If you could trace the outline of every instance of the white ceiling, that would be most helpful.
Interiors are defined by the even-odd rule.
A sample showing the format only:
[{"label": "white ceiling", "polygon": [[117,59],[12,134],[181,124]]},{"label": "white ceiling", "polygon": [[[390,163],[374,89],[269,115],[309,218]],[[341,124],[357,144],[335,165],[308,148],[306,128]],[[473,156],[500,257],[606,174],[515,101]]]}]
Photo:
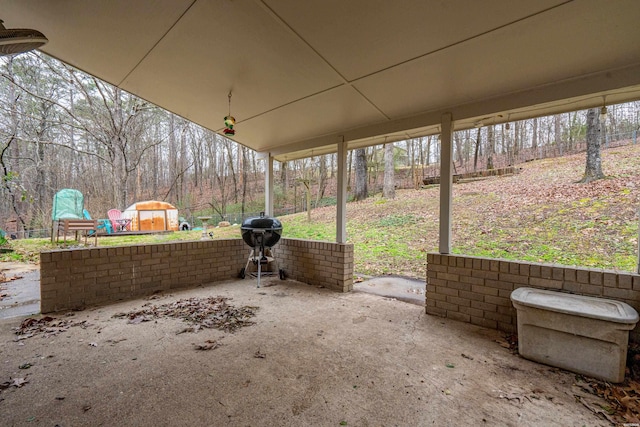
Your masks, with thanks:
[{"label": "white ceiling", "polygon": [[35,28],[51,40],[42,51],[210,129],[221,132],[228,109],[228,92],[232,91],[231,112],[237,120],[235,141],[261,152],[268,152],[283,160],[335,151],[337,142],[347,141],[350,148],[439,132],[441,114],[452,112],[455,129],[470,127],[480,120],[487,124],[640,99],[640,0],[394,0],[171,0],[0,0],[0,14],[7,28]]}]

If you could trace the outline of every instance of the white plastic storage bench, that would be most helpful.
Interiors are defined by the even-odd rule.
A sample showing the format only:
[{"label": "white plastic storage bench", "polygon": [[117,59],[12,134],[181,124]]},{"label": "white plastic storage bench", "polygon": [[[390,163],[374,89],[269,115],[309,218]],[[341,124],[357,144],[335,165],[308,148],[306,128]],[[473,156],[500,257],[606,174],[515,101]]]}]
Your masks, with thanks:
[{"label": "white plastic storage bench", "polygon": [[511,293],[511,299],[517,312],[518,347],[520,355],[531,360],[612,382],[620,382],[624,379],[629,331],[634,328],[638,320],[638,312],[626,303],[607,299],[576,295],[553,291],[529,288],[519,288]]}]

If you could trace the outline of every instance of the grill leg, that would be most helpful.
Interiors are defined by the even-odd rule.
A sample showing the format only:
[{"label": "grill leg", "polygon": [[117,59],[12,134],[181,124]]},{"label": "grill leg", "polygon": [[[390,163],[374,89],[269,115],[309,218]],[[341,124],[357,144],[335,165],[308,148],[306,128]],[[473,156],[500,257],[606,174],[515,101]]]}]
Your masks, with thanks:
[{"label": "grill leg", "polygon": [[260,253],[260,257],[259,257],[257,265],[258,269],[257,280],[257,288],[260,288],[260,283],[261,269],[261,265],[262,263],[260,262],[261,260],[262,253]]},{"label": "grill leg", "polygon": [[247,263],[245,267],[245,272],[248,272],[249,266],[252,261],[253,263],[254,257],[254,250],[252,250],[249,256]]}]

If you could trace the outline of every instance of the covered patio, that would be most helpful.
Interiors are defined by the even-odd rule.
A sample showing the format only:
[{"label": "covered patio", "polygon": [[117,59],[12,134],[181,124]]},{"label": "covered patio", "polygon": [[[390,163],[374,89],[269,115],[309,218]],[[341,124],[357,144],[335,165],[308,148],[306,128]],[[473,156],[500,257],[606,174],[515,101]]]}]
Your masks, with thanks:
[{"label": "covered patio", "polygon": [[[636,0],[468,1],[406,1],[392,4],[369,0],[308,2],[289,0],[186,0],[83,2],[14,1],[0,0],[1,17],[8,28],[35,28],[50,39],[40,50],[216,132],[223,133],[225,115],[235,116],[234,140],[260,153],[265,163],[265,212],[274,212],[273,163],[336,152],[338,161],[337,220],[335,243],[284,239],[278,249],[291,279],[341,292],[353,290],[353,246],[346,235],[347,199],[346,162],[348,150],[428,135],[440,135],[441,173],[438,253],[428,255],[426,313],[512,333],[516,317],[508,296],[516,287],[527,286],[619,299],[640,310],[640,277],[636,274],[451,255],[452,193],[452,136],[454,131],[640,99],[640,8]],[[232,279],[246,259],[241,240],[42,253],[42,312],[66,310]]]},{"label": "covered patio", "polygon": [[[352,290],[353,250],[345,229],[347,191],[346,166],[347,150],[426,135],[440,134],[441,165],[439,253],[428,256],[426,312],[501,330],[513,330],[515,315],[507,296],[514,288],[525,285],[621,299],[640,309],[640,278],[633,274],[472,258],[451,255],[452,132],[457,130],[640,99],[640,8],[635,0],[536,1],[441,2],[410,0],[393,5],[368,0],[307,2],[289,0],[231,1],[186,0],[85,2],[0,1],[5,26],[38,29],[50,40],[40,50],[214,131],[223,132],[223,117],[232,114],[236,119],[234,140],[260,153],[265,162],[265,211],[273,213],[273,162],[337,152],[338,175],[336,239],[328,254],[318,252],[318,242],[285,241],[282,249],[305,253],[305,258],[292,256],[287,267],[294,279],[314,283],[329,276],[327,287],[343,292]],[[157,284],[149,272],[158,251],[169,250],[171,259],[186,251],[207,252],[195,243],[188,248],[135,248],[135,261],[122,254],[131,249],[113,249],[90,252],[43,254],[43,312],[122,298],[125,290],[131,298],[152,291]],[[204,283],[214,278],[228,279],[240,254],[234,243],[224,243],[228,260],[224,274],[201,272],[188,277],[172,273],[161,280],[178,287]],[[107,258],[117,277],[94,270]],[[200,260],[190,266],[198,270],[203,264]]]}]

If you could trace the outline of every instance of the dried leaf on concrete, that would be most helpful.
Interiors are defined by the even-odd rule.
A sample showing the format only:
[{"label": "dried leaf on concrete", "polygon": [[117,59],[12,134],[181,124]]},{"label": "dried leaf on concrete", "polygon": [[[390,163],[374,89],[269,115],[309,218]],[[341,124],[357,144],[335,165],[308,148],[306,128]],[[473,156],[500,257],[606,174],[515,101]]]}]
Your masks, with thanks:
[{"label": "dried leaf on concrete", "polygon": [[39,319],[33,318],[28,318],[24,320],[19,327],[13,328],[15,334],[18,335],[17,341],[39,335],[45,338],[58,335],[60,333],[67,331],[70,327],[79,326],[84,329],[90,326],[86,321],[76,322],[68,320],[57,319],[49,316],[45,316]]},{"label": "dried leaf on concrete", "polygon": [[[613,384],[595,379],[577,376],[572,388],[575,398],[592,411],[597,414],[613,423],[632,424],[636,424],[640,423],[640,384],[633,378],[626,378],[624,383],[618,384]],[[596,399],[596,396],[602,399],[604,399],[605,403]]]},{"label": "dried leaf on concrete", "polygon": [[15,280],[21,279],[24,277],[22,276],[17,275],[9,277],[7,277],[4,271],[4,270],[2,271],[0,271],[0,283],[5,282],[9,282]]},{"label": "dried leaf on concrete", "polygon": [[14,378],[11,383],[10,385],[15,387],[18,388],[22,387],[25,384],[29,382],[30,381],[26,378]]},{"label": "dried leaf on concrete", "polygon": [[531,401],[530,397],[525,394],[521,394],[509,393],[507,394],[501,394],[497,397],[502,398],[510,401],[514,401],[520,404],[524,403],[526,401]]},{"label": "dried leaf on concrete", "polygon": [[203,344],[194,344],[196,350],[204,350],[202,351],[210,350],[218,348],[221,344],[215,340],[208,340]]}]

